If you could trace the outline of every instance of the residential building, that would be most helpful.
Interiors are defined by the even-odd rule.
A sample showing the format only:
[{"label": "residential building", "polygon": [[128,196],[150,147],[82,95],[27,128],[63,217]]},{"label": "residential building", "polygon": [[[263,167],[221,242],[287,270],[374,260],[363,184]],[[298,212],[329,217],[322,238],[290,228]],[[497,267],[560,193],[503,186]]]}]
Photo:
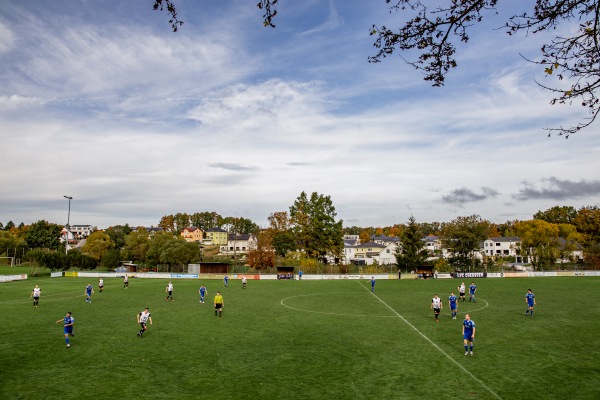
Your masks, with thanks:
[{"label": "residential building", "polygon": [[219,255],[230,255],[234,256],[247,254],[248,251],[256,249],[257,245],[257,238],[252,234],[246,234],[238,235],[230,234],[228,237],[228,241],[226,245],[221,245]]},{"label": "residential building", "polygon": [[205,235],[205,239],[210,242],[214,245],[222,246],[226,246],[228,243],[228,232],[221,228],[211,228],[206,230]]},{"label": "residential building", "polygon": [[394,243],[382,244],[371,241],[365,243],[354,246],[347,246],[344,250],[344,254],[346,263],[353,263],[357,264],[372,265],[375,261],[380,265],[388,265],[395,264],[396,262],[395,254],[399,244]]},{"label": "residential building", "polygon": [[394,237],[382,235],[371,235],[371,241],[385,246],[386,245],[392,243],[397,245],[400,243],[400,239],[398,237]]},{"label": "residential building", "polygon": [[483,254],[487,256],[516,257],[517,255],[517,251],[520,247],[520,238],[516,237],[490,237],[483,242],[481,250]]},{"label": "residential building", "polygon": [[203,238],[203,232],[200,228],[190,227],[189,228],[185,228],[181,231],[180,236],[188,242],[202,242]]},{"label": "residential building", "polygon": [[[72,236],[72,238],[77,240],[81,239],[86,238],[92,233],[97,230],[97,227],[90,225],[70,225],[69,230],[70,233],[69,238],[70,241]],[[66,226],[62,231],[62,235],[64,236],[66,230]]]}]

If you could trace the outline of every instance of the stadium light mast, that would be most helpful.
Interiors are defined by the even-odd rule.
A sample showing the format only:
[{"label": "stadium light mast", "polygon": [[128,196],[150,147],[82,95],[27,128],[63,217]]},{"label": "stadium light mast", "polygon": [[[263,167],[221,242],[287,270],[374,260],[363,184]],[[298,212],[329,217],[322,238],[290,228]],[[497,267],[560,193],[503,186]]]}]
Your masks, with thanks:
[{"label": "stadium light mast", "polygon": [[70,207],[71,201],[74,197],[64,195],[66,196],[62,196],[68,200],[68,219],[66,227],[66,231],[65,250],[65,254],[68,254],[69,244],[70,223]]}]

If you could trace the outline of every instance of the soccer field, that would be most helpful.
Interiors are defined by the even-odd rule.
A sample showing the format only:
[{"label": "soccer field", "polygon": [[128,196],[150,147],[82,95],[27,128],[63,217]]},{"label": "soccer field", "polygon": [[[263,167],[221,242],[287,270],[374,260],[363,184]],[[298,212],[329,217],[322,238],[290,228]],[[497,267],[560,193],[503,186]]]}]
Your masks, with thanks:
[{"label": "soccer field", "polygon": [[[379,280],[372,294],[369,281],[250,281],[245,291],[236,279],[225,289],[220,281],[174,280],[173,302],[166,302],[166,280],[130,279],[129,289],[123,289],[122,279],[105,279],[104,293],[98,293],[97,279],[91,281],[95,291],[91,305],[85,302],[84,290],[90,278],[44,278],[0,284],[1,335],[0,399],[107,399],[181,399],[456,399],[600,399],[600,340],[600,319],[596,314],[600,277],[559,277],[555,278],[477,279],[477,303],[460,302],[458,320],[450,318],[447,298],[460,282],[456,280]],[[473,356],[464,356],[461,331],[464,312],[470,312],[477,329]],[[75,318],[75,335],[68,350],[65,346],[62,324],[54,324],[70,310]],[[148,306],[154,323],[142,338],[137,336],[136,314]],[[525,292],[530,287],[536,296],[535,318],[525,317]],[[440,322],[436,324],[429,303],[436,292],[444,300]],[[212,301],[217,289],[223,294],[225,304],[222,319],[214,317]],[[39,307],[35,309],[29,296],[36,283],[43,289]],[[199,304],[198,289],[203,282],[208,289],[207,304]]]}]

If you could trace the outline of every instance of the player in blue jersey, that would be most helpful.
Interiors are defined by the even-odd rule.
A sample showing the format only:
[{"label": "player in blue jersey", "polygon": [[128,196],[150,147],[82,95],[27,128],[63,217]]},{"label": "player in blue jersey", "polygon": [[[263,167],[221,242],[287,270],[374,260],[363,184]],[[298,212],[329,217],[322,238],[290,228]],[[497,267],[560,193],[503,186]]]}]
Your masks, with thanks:
[{"label": "player in blue jersey", "polygon": [[463,322],[463,326],[462,330],[464,342],[465,354],[463,355],[469,355],[467,354],[473,355],[473,344],[475,336],[475,323],[470,319],[470,314],[466,314]]},{"label": "player in blue jersey", "polygon": [[527,310],[526,310],[525,314],[526,316],[529,312],[531,315],[531,317],[533,317],[534,311],[533,309],[535,304],[536,304],[535,300],[535,296],[530,288],[529,288],[525,297],[525,300],[528,306]]},{"label": "player in blue jersey", "polygon": [[207,295],[207,290],[204,284],[203,283],[199,290],[200,299],[199,302],[201,303],[205,303],[205,300],[204,300],[206,293]]},{"label": "player in blue jersey", "polygon": [[451,313],[452,319],[456,319],[457,311],[457,298],[453,291],[448,299],[449,301],[449,306]]},{"label": "player in blue jersey", "polygon": [[477,289],[477,287],[474,282],[471,282],[471,285],[469,286],[470,300],[469,298],[470,303],[471,301],[475,303],[476,302],[475,297],[475,293]]},{"label": "player in blue jersey", "polygon": [[94,291],[92,286],[90,282],[85,288],[86,302],[91,303],[91,296],[94,292]]},{"label": "player in blue jersey", "polygon": [[224,287],[228,287],[228,285],[229,277],[226,275],[225,275],[223,280],[224,282]]},{"label": "player in blue jersey", "polygon": [[375,288],[376,281],[374,277],[372,277],[371,282],[371,291],[374,292]]},{"label": "player in blue jersey", "polygon": [[69,336],[74,336],[73,329],[74,322],[74,318],[72,317],[71,312],[67,312],[65,317],[56,321],[55,323],[58,324],[58,323],[63,322],[63,330],[65,338],[66,346],[68,349],[70,346]]}]

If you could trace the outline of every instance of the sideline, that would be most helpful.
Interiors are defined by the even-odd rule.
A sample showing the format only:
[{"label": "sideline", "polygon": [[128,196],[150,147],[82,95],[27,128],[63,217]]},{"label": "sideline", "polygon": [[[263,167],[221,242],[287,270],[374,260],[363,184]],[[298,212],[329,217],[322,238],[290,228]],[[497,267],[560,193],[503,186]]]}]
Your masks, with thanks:
[{"label": "sideline", "polygon": [[386,303],[367,287],[361,282],[357,281],[358,284],[370,293],[380,302],[395,314],[399,318],[409,326],[453,363],[460,369],[468,375],[475,381],[488,391],[491,395],[497,399],[501,400],[503,399],[482,381],[475,376],[469,371],[461,364],[453,358],[428,337],[420,331],[412,324],[401,315],[394,309]]}]

